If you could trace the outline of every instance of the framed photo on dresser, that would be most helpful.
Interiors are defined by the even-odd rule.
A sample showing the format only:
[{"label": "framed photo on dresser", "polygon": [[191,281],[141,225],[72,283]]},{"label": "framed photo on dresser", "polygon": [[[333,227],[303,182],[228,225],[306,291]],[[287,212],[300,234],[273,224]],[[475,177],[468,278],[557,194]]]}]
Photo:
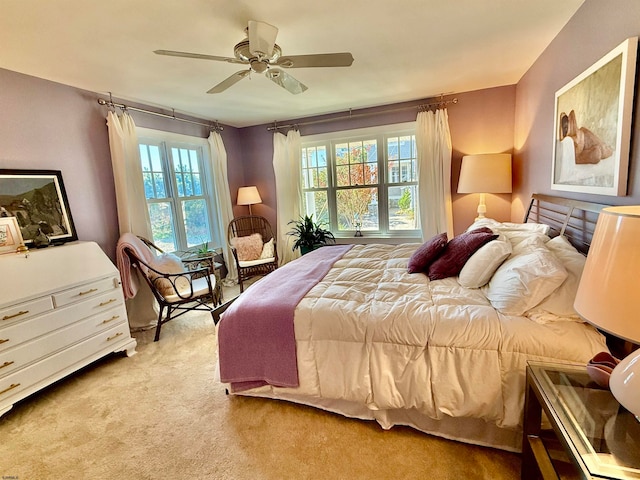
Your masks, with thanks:
[{"label": "framed photo on dresser", "polygon": [[55,244],[77,240],[77,235],[72,218],[60,170],[18,170],[0,169],[0,217],[14,217],[17,222],[24,244],[28,246],[46,236],[47,243]]},{"label": "framed photo on dresser", "polygon": [[23,242],[19,227],[15,217],[0,217],[0,254],[11,253],[15,253],[17,249]]}]

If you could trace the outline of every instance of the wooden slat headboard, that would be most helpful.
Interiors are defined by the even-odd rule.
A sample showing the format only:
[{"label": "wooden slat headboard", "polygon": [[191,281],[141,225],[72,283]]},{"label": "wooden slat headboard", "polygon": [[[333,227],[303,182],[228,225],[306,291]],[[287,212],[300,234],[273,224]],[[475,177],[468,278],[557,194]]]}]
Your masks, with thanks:
[{"label": "wooden slat headboard", "polygon": [[565,235],[570,242],[581,252],[586,254],[589,248],[599,213],[604,208],[610,205],[594,203],[542,194],[533,194],[529,207],[524,218],[524,222],[542,223],[550,226],[549,236]]}]

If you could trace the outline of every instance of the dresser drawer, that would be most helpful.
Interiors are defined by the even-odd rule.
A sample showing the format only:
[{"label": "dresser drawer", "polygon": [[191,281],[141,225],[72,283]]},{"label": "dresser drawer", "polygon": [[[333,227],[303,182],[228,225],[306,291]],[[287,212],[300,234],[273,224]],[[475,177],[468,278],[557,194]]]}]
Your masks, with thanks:
[{"label": "dresser drawer", "polygon": [[4,309],[0,309],[0,329],[9,324],[30,318],[53,309],[53,305],[51,296],[46,296],[15,305]]},{"label": "dresser drawer", "polygon": [[54,305],[58,308],[72,303],[77,302],[102,293],[115,290],[119,285],[119,277],[110,277],[98,281],[86,284],[67,290],[53,294]]},{"label": "dresser drawer", "polygon": [[0,352],[0,378],[14,371],[73,344],[98,333],[103,330],[108,329],[127,321],[125,306],[120,306],[57,330],[31,341],[23,343],[14,348]]},{"label": "dresser drawer", "polygon": [[[0,330],[0,352],[17,346],[22,343],[36,338],[85,318],[108,311],[118,306],[125,305],[120,289],[115,289],[101,295],[88,297],[85,301],[56,309],[34,318],[22,322],[18,322]],[[109,313],[104,318],[110,318]],[[127,318],[123,312],[122,317]]]},{"label": "dresser drawer", "polygon": [[5,405],[9,405],[23,397],[57,380],[116,349],[119,343],[126,339],[130,340],[128,323],[121,323],[86,340],[70,347],[31,365],[0,378],[0,410]]}]

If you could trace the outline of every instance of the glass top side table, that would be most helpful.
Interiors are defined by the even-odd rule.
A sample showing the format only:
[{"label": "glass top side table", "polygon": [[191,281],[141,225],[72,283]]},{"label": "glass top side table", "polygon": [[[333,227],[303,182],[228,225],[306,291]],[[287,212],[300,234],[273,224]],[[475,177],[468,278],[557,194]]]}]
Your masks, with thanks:
[{"label": "glass top side table", "polygon": [[544,461],[543,444],[540,439],[541,425],[541,411],[544,411],[557,437],[567,454],[579,471],[580,478],[627,479],[640,479],[640,422],[629,412],[620,406],[608,389],[603,389],[591,381],[584,366],[530,362],[527,368],[527,384],[524,421],[522,478],[533,478],[537,466],[545,478],[555,478],[552,471],[545,477],[545,467],[551,467],[551,462]]}]

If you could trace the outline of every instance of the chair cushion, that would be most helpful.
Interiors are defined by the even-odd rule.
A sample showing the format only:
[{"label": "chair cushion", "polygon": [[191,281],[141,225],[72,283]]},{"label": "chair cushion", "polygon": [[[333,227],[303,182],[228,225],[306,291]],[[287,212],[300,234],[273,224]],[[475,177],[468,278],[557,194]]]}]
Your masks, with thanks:
[{"label": "chair cushion", "polygon": [[[178,288],[181,296],[178,296],[174,289],[172,294],[164,295],[166,301],[170,302],[175,302],[184,300],[188,298],[196,298],[209,293],[208,284],[205,277],[202,277],[192,280],[193,292],[191,295],[191,290],[188,282],[184,284],[177,283]],[[210,275],[212,290],[215,288],[216,280],[214,275]]]},{"label": "chair cushion", "polygon": [[275,261],[275,257],[271,257],[269,258],[259,259],[248,261],[239,261],[238,263],[240,267],[244,267],[244,268],[253,266],[266,264],[271,263]]},{"label": "chair cushion", "polygon": [[270,259],[275,257],[274,241],[273,238],[266,242],[263,246],[262,251],[260,257],[258,258],[263,259]]}]

